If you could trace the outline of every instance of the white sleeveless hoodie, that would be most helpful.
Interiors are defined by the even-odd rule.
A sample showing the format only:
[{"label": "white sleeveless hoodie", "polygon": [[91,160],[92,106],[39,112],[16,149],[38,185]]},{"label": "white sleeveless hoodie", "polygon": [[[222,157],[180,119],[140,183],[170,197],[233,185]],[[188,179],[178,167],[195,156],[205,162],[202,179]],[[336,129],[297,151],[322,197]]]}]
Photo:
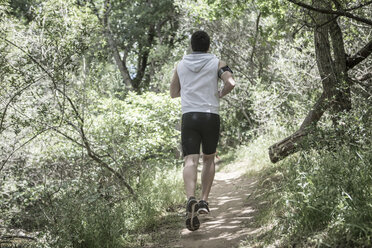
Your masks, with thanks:
[{"label": "white sleeveless hoodie", "polygon": [[218,78],[218,68],[219,60],[215,55],[207,53],[192,53],[184,56],[177,67],[177,72],[179,77],[181,89],[180,91],[181,99],[181,105],[182,113],[193,112],[205,112],[219,114]]}]

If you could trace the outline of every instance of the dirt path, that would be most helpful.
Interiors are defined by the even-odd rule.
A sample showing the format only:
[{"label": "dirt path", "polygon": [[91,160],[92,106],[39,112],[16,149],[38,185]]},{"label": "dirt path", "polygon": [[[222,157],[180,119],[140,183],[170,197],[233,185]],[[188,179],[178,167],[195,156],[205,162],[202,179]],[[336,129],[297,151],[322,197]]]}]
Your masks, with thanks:
[{"label": "dirt path", "polygon": [[242,175],[241,172],[217,172],[210,196],[209,202],[211,213],[207,216],[200,217],[201,226],[199,230],[192,232],[183,227],[178,231],[178,235],[174,236],[172,242],[161,247],[188,248],[229,248],[238,247],[242,240],[255,236],[260,230],[254,222],[254,219],[258,212],[256,207],[258,204],[254,202],[254,197],[250,198],[256,187],[257,182],[254,177],[249,178]]}]

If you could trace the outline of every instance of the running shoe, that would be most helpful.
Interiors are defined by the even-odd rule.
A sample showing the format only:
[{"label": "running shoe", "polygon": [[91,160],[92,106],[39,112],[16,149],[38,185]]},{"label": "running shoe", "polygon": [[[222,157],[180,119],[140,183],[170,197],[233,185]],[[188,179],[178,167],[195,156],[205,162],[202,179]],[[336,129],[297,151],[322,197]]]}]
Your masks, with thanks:
[{"label": "running shoe", "polygon": [[190,197],[187,203],[186,210],[187,214],[186,219],[186,226],[188,230],[193,231],[199,229],[200,225],[199,219],[198,219],[197,215],[198,207],[198,203],[195,197]]},{"label": "running shoe", "polygon": [[205,200],[200,200],[198,204],[198,208],[197,213],[200,214],[209,214],[210,211],[208,206],[208,202],[204,201]]}]

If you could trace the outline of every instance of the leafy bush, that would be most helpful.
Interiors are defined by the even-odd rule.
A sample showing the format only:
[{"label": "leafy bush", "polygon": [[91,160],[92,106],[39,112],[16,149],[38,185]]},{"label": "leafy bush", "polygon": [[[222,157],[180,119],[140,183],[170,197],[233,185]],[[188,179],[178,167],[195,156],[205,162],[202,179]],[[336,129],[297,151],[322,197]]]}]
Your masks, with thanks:
[{"label": "leafy bush", "polygon": [[[21,228],[31,232],[38,232],[39,240],[45,240],[39,246],[48,247],[127,247],[136,242],[135,233],[156,227],[160,215],[167,209],[183,201],[183,189],[180,179],[181,174],[178,157],[179,132],[177,128],[180,117],[179,104],[163,94],[148,93],[140,95],[130,93],[124,100],[100,98],[89,106],[92,114],[86,117],[85,125],[86,134],[95,152],[114,170],[128,180],[136,195],[131,196],[112,173],[102,167],[87,154],[85,149],[73,142],[53,133],[46,133],[38,138],[30,149],[32,155],[25,159],[19,166],[9,167],[4,170],[8,175],[0,184],[2,190],[0,196],[1,224],[9,228]],[[63,131],[71,137],[75,137],[73,131],[67,129]]]},{"label": "leafy bush", "polygon": [[138,241],[136,239],[137,233],[156,228],[159,216],[169,207],[175,204],[179,204],[183,200],[182,189],[180,182],[180,171],[176,169],[164,171],[159,170],[148,175],[147,180],[141,183],[141,187],[137,192],[139,196],[138,199],[134,199],[118,193],[119,192],[110,192],[109,188],[104,192],[97,190],[97,185],[75,185],[75,187],[66,189],[64,194],[54,198],[51,205],[45,207],[46,215],[53,216],[55,221],[47,224],[45,231],[49,231],[50,237],[46,242],[53,247],[135,247]]},{"label": "leafy bush", "polygon": [[102,149],[107,149],[114,155],[125,161],[173,158],[177,150],[179,141],[179,132],[177,128],[180,118],[180,108],[176,101],[171,101],[169,97],[163,94],[147,93],[140,95],[131,93],[123,100],[112,98],[100,99],[96,106],[92,111],[96,113],[88,122],[91,122],[90,134],[96,141],[103,145]]}]

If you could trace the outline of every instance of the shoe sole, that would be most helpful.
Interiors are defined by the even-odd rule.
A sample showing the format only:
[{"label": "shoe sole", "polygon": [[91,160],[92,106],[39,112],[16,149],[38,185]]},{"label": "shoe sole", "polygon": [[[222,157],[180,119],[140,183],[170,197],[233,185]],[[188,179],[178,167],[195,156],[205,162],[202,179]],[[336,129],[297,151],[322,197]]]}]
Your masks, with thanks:
[{"label": "shoe sole", "polygon": [[200,214],[209,214],[209,211],[205,208],[201,208],[199,209],[198,209],[197,213]]},{"label": "shoe sole", "polygon": [[195,230],[199,229],[200,225],[199,219],[198,219],[197,215],[198,213],[195,209],[198,203],[195,200],[195,203],[192,203],[191,208],[191,212],[188,212],[187,214],[186,225],[187,229],[191,231],[195,231]]}]

